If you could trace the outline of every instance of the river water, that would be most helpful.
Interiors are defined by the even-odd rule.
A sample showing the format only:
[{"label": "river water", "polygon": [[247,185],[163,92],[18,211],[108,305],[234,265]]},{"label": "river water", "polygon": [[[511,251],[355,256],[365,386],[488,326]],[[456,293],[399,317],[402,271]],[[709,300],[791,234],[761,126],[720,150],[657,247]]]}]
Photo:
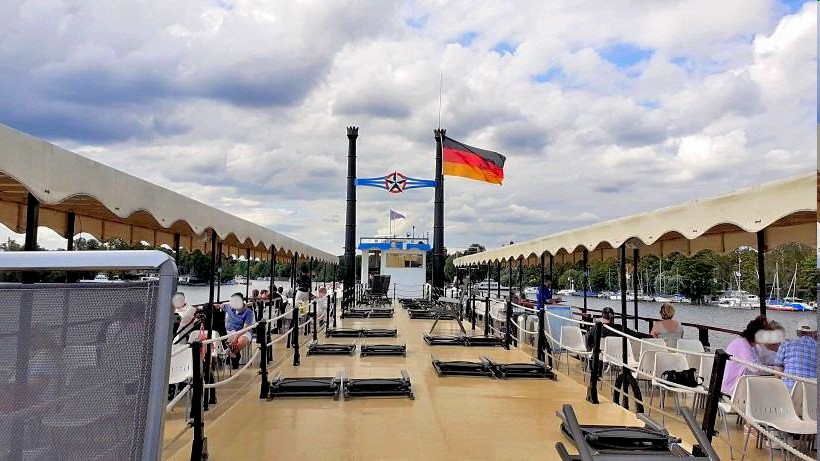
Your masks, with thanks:
[{"label": "river water", "polygon": [[[711,305],[672,304],[676,310],[675,318],[681,322],[702,324],[741,331],[758,313],[758,309],[736,309]],[[777,321],[785,327],[787,338],[793,338],[798,325],[804,323],[817,324],[816,312],[786,312],[772,311],[768,313],[769,318]],[[194,304],[207,303],[209,294],[208,286],[180,286],[179,290],[185,293],[189,302]],[[659,318],[660,303],[650,302],[638,302],[638,316]],[[620,301],[596,298],[588,298],[588,308],[599,309],[609,305],[619,314],[621,310]],[[733,335],[711,331],[710,336],[711,348],[723,348],[733,339]],[[245,293],[246,285],[222,285],[220,291],[220,297],[225,301],[235,292]],[[250,289],[268,289],[271,282],[252,280]],[[565,297],[566,304],[580,307],[584,304],[581,297]],[[698,338],[697,328],[684,327],[684,338]],[[639,321],[639,331],[647,332],[647,322]],[[633,302],[628,300],[627,311],[629,315],[633,315]],[[289,286],[289,282],[275,281],[276,286]],[[628,327],[633,328],[632,319]]]},{"label": "river water", "polygon": [[[759,309],[736,309],[712,305],[694,305],[677,303],[672,305],[676,308],[675,320],[686,323],[694,323],[742,331],[747,323],[759,314]],[[795,338],[795,330],[802,323],[817,324],[817,317],[815,312],[793,312],[771,311],[766,315],[784,326],[787,338]],[[638,316],[660,318],[659,309],[662,303],[650,302],[638,302]],[[588,298],[587,304],[589,308],[600,309],[606,306],[612,307],[617,313],[621,313],[621,301],[596,298]],[[712,348],[723,348],[735,337],[729,334],[711,331],[709,335],[710,343]],[[696,328],[684,327],[684,338],[698,338],[698,332]],[[583,306],[583,298],[571,296],[564,299],[572,306]],[[633,301],[627,301],[627,312],[630,316],[634,312]],[[639,321],[639,330],[646,333],[648,327],[647,322]],[[629,320],[628,327],[634,328],[633,320]]]}]

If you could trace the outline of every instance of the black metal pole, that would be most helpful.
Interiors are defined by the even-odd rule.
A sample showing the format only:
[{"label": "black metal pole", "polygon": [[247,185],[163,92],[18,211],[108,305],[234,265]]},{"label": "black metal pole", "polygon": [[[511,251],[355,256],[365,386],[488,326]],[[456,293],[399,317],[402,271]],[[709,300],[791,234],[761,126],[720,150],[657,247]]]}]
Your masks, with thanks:
[{"label": "black metal pole", "polygon": [[599,320],[595,326],[595,330],[593,331],[594,337],[592,354],[590,359],[591,365],[591,369],[590,378],[587,395],[587,401],[594,404],[599,404],[597,384],[600,379],[602,370],[601,353],[601,341],[603,325]]},{"label": "black metal pole", "polygon": [[250,248],[246,248],[246,289],[245,298],[247,302],[249,295],[250,291],[251,279],[251,252]]},{"label": "black metal pole", "polygon": [[633,265],[632,263],[633,270],[632,277],[632,281],[634,297],[633,302],[633,312],[634,316],[633,323],[635,331],[638,331],[638,263],[640,256],[638,248],[633,248]]},{"label": "black metal pole", "polygon": [[[293,358],[293,366],[295,367],[300,365],[299,341],[299,321],[300,319],[299,308],[296,304],[296,290],[294,286],[292,298],[292,306],[293,310],[292,315],[292,336]],[[292,275],[293,283],[295,283],[295,277],[298,258],[298,253],[294,253],[292,261]]]},{"label": "black metal pole", "polygon": [[477,314],[476,313],[476,294],[474,289],[474,285],[471,276],[470,281],[470,304],[471,326],[473,331],[475,331],[476,327]]},{"label": "black metal pole", "polygon": [[[724,375],[725,367],[728,360],[729,356],[723,349],[716,350],[712,370],[709,389],[704,411],[702,428],[709,442],[718,433],[715,430],[715,424],[718,411],[718,405],[723,396],[721,389]],[[693,455],[698,456],[703,456],[703,449],[696,444]]]},{"label": "black metal pole", "polygon": [[[212,229],[211,233],[209,267],[209,300],[206,307],[205,318],[207,329],[207,339],[210,339],[213,333],[214,295],[215,262],[217,237],[216,233]],[[207,344],[205,353],[204,372],[204,378],[206,383],[213,383],[213,375],[210,368],[211,360],[211,353],[213,346]],[[210,404],[216,404],[216,389],[205,389],[205,398],[204,409],[208,410]]]},{"label": "black metal pole", "polygon": [[[269,390],[269,385],[267,369],[268,357],[268,330],[266,322],[259,322],[257,326],[257,341],[260,346],[260,374],[261,378],[260,391],[259,399],[263,399],[267,398]],[[258,319],[261,319],[264,308],[260,304]]]},{"label": "black metal pole", "polygon": [[589,278],[588,255],[588,250],[584,248],[583,253],[583,307],[582,312],[587,314],[587,291],[589,288]]},{"label": "black metal pole", "polygon": [[469,309],[474,306],[471,306],[472,278],[473,265],[468,265],[467,270],[467,283],[465,284],[467,291],[466,295],[467,305],[465,308],[469,313]]},{"label": "black metal pole", "polygon": [[[622,244],[619,249],[619,254],[620,258],[619,265],[619,273],[621,289],[621,317],[623,332],[626,332],[627,328],[627,295],[626,272],[626,248],[625,244]],[[622,338],[622,358],[624,365],[629,363],[627,355],[627,339],[624,335]]]},{"label": "black metal pole", "polygon": [[275,277],[275,273],[277,256],[276,249],[275,245],[270,245],[270,272],[269,295],[269,304],[272,304],[274,297],[273,295],[276,288],[274,283]]},{"label": "black metal pole", "polygon": [[207,449],[207,440],[204,434],[204,427],[203,408],[207,408],[207,399],[203,399],[203,377],[201,349],[202,345],[198,340],[191,343],[192,359],[192,378],[191,401],[191,424],[193,431],[193,438],[190,461],[201,461],[208,458]]},{"label": "black metal pole", "polygon": [[29,193],[27,194],[26,211],[26,221],[25,234],[24,251],[37,251],[37,233],[39,225],[39,201],[33,194]]},{"label": "black metal pole", "polygon": [[490,310],[490,304],[489,289],[488,294],[485,300],[484,323],[484,336],[489,336],[490,331],[489,327],[490,323],[490,318],[489,314]]},{"label": "black metal pole", "polygon": [[216,272],[217,276],[216,285],[216,301],[219,301],[221,297],[221,287],[222,281],[221,277],[222,273],[223,247],[222,242],[218,242],[217,247],[216,258]]},{"label": "black metal pole", "polygon": [[523,262],[524,258],[522,256],[518,261],[518,273],[519,291],[519,295],[522,299],[523,300],[525,298],[524,293],[524,287],[523,266]]},{"label": "black metal pole", "polygon": [[760,315],[766,316],[766,301],[767,297],[766,292],[765,252],[765,230],[761,230],[757,232],[757,255],[758,277],[758,290]]},{"label": "black metal pole", "polygon": [[537,312],[538,326],[537,349],[537,359],[543,361],[544,361],[544,350],[546,341],[545,332],[545,313],[544,298],[546,294],[544,290],[546,272],[545,263],[545,259],[546,251],[540,255],[540,283],[537,292]]},{"label": "black metal pole", "polygon": [[[501,300],[501,261],[497,259],[496,263],[497,271],[497,298]],[[489,294],[489,289],[488,292]]]},{"label": "black metal pole", "polygon": [[337,264],[333,264],[333,283],[332,287],[333,291],[333,326],[336,327],[336,322],[337,311],[336,313],[337,305],[336,280],[337,276]]},{"label": "black metal pole", "polygon": [[352,126],[347,127],[348,151],[347,198],[346,207],[345,248],[344,258],[346,269],[343,287],[342,307],[343,313],[348,309],[355,305],[356,263],[355,253],[356,249],[356,162],[356,142],[358,135],[358,127]]},{"label": "black metal pole", "polygon": [[[64,236],[67,240],[67,244],[66,247],[67,251],[73,251],[74,249],[75,222],[76,221],[74,212],[66,212],[66,230]],[[178,266],[178,261],[176,261],[176,262]]]},{"label": "black metal pole", "polygon": [[435,180],[436,182],[434,204],[434,241],[433,250],[434,256],[433,281],[434,283],[433,290],[436,299],[443,294],[444,286],[444,266],[445,262],[444,243],[444,187],[443,164],[443,142],[446,135],[446,130],[440,128],[433,131],[436,144],[435,169]]},{"label": "black metal pole", "polygon": [[511,345],[511,327],[513,312],[511,297],[506,300],[505,319],[505,330],[504,347],[509,350]]}]

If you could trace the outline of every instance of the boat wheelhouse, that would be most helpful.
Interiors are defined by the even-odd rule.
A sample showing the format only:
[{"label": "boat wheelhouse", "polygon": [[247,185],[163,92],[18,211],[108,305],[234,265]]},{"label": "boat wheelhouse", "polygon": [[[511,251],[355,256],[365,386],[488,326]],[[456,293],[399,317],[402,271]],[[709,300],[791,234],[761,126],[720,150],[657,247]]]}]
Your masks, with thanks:
[{"label": "boat wheelhouse", "polygon": [[367,289],[374,289],[376,282],[376,277],[381,277],[381,280],[389,280],[384,290],[401,298],[424,298],[426,281],[426,255],[431,249],[427,238],[373,237],[360,239],[357,249],[361,252],[362,259],[361,278],[363,286]]}]

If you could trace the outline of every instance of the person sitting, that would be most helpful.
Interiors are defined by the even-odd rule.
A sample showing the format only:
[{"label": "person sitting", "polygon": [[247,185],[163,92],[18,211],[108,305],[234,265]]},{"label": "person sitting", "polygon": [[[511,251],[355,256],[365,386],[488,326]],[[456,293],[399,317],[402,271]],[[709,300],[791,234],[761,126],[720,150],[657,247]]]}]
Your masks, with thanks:
[{"label": "person sitting", "polygon": [[185,294],[181,292],[176,292],[172,298],[172,305],[174,309],[174,313],[179,316],[179,323],[174,331],[174,332],[178,340],[189,336],[192,331],[196,328],[196,315],[197,309],[187,303]]},{"label": "person sitting", "polygon": [[678,321],[673,318],[675,314],[675,309],[670,303],[664,303],[660,308],[661,321],[653,323],[653,327],[650,333],[652,337],[663,339],[668,347],[675,347],[678,339],[682,338],[684,333],[682,327]]},{"label": "person sitting", "polygon": [[260,290],[258,289],[253,289],[251,293],[251,297],[249,301],[254,301],[258,299],[260,295]]},{"label": "person sitting", "polygon": [[[757,339],[769,326],[768,322],[765,316],[760,315],[748,323],[738,338],[733,339],[726,348],[725,352],[736,358],[757,364],[761,364],[755,345],[757,344]],[[732,396],[736,386],[741,376],[751,374],[760,374],[756,368],[751,368],[730,359],[726,364],[721,389],[724,394]]]},{"label": "person sitting", "polygon": [[[254,314],[252,309],[247,309],[243,294],[237,292],[232,295],[229,303],[222,306],[225,316],[225,327],[228,334],[239,331],[251,325],[255,322]],[[228,339],[228,346],[233,369],[238,369],[241,351],[251,342],[252,334],[249,330],[242,334],[234,335]]]},{"label": "person sitting", "polygon": [[260,293],[258,299],[261,300],[265,301],[270,299],[269,290],[265,289],[262,289]]},{"label": "person sitting", "polygon": [[776,360],[776,356],[780,346],[785,339],[785,329],[777,321],[769,320],[769,327],[761,335],[755,346],[761,363],[767,366],[773,366],[777,365]]},{"label": "person sitting", "polygon": [[560,298],[554,298],[552,290],[552,282],[551,277],[547,276],[543,285],[544,286],[539,287],[537,293],[537,301],[542,303],[542,305],[551,304],[558,304],[564,301]]},{"label": "person sitting", "polygon": [[601,328],[601,338],[618,335],[619,334],[602,325],[608,325],[613,329],[630,336],[643,339],[651,337],[651,335],[646,334],[626,328],[621,324],[615,323],[615,312],[612,308],[607,306],[602,309],[601,313],[600,322],[590,327],[585,336],[585,343],[588,351],[593,350],[595,342],[595,337],[597,329]]},{"label": "person sitting", "polygon": [[296,301],[297,307],[301,303],[306,303],[310,301],[311,283],[311,279],[307,268],[303,268],[301,275],[297,278],[296,283],[297,288],[296,297]]},{"label": "person sitting", "polygon": [[[812,379],[816,379],[817,375],[817,353],[818,349],[817,340],[817,327],[807,323],[800,325],[796,331],[797,339],[785,341],[779,346],[774,362],[777,368],[786,373],[793,375]],[[794,387],[795,381],[783,376],[783,381],[790,390]]]}]

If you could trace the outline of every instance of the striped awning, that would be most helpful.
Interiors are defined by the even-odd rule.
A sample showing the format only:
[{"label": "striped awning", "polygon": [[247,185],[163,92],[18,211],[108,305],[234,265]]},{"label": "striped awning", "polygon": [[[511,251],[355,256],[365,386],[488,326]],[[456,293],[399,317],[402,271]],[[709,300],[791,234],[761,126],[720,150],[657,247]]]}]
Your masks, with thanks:
[{"label": "striped awning", "polygon": [[338,262],[336,256],[188,197],[125,173],[47,142],[32,137],[0,124],[0,222],[15,232],[25,232],[27,192],[33,194],[40,202],[39,224],[66,238],[68,212],[75,213],[75,234],[87,233],[101,240],[120,238],[129,243],[146,242],[154,246],[173,245],[175,234],[180,234],[180,245],[189,250],[208,251],[208,242],[212,233],[222,242],[224,254],[244,255],[249,248],[253,258],[267,259],[272,244],[282,256],[298,253],[300,257],[329,262]]},{"label": "striped awning", "polygon": [[676,253],[690,255],[709,249],[723,254],[745,246],[756,247],[756,232],[764,230],[766,248],[774,248],[786,243],[797,242],[813,247],[817,245],[817,207],[820,190],[817,185],[820,172],[784,180],[777,181],[745,189],[721,196],[689,202],[679,205],[608,221],[458,258],[453,263],[458,266],[524,258],[531,264],[536,264],[541,254],[552,254],[557,264],[581,261],[584,249],[588,249],[590,259],[606,259],[617,256],[617,250],[624,242],[630,247],[640,249],[642,255],[652,254],[660,256]]}]

